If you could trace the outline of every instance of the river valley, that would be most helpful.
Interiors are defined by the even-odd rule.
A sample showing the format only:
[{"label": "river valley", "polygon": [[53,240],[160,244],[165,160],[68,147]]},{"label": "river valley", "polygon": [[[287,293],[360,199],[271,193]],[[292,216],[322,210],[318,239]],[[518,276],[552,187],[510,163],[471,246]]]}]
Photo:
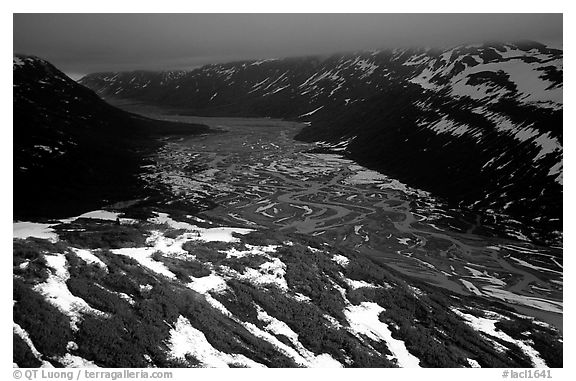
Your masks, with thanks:
[{"label": "river valley", "polygon": [[[480,217],[452,207],[424,191],[412,188],[386,176],[363,167],[340,155],[341,147],[336,147],[329,153],[317,153],[320,146],[296,141],[292,138],[303,125],[294,122],[257,118],[213,118],[182,115],[176,112],[128,104],[118,104],[127,110],[158,119],[205,124],[220,133],[184,138],[168,138],[162,150],[152,157],[145,176],[152,186],[159,183],[169,188],[176,199],[181,201],[208,198],[218,206],[199,215],[231,226],[277,230],[322,237],[336,247],[345,247],[374,258],[380,263],[406,276],[422,280],[464,296],[469,295],[496,300],[514,307],[518,312],[544,320],[562,330],[562,248],[538,246],[528,241],[518,231],[516,239],[498,236],[493,226],[479,224]],[[514,220],[510,219],[508,230],[514,229]]]}]

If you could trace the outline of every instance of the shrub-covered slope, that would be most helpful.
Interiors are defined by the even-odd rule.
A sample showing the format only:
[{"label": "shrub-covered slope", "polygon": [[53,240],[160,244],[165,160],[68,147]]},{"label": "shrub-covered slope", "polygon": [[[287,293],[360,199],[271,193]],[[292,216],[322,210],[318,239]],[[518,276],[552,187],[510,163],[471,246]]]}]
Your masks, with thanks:
[{"label": "shrub-covered slope", "polygon": [[52,223],[52,239],[34,238],[34,233],[14,240],[14,363],[22,367],[55,366],[144,367],[554,367],[562,366],[561,334],[546,323],[518,314],[503,304],[472,296],[464,298],[433,286],[406,278],[364,255],[333,247],[319,238],[274,231],[219,227],[206,220],[200,224],[193,218],[183,217],[176,220],[163,213],[148,211],[150,218],[134,220],[120,217],[120,227],[111,212],[94,212],[90,218],[74,218]]}]

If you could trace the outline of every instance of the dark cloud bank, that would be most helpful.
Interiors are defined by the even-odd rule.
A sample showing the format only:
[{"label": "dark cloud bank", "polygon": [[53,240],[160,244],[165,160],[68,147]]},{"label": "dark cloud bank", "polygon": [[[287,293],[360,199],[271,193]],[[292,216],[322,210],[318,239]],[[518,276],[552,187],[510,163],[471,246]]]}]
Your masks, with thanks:
[{"label": "dark cloud bank", "polygon": [[14,14],[14,52],[38,55],[49,60],[66,72],[75,75],[99,71],[146,69],[174,69],[191,68],[209,63],[249,59],[323,54],[346,51],[414,46],[445,47],[465,43],[476,43],[486,41],[501,41],[534,40],[562,48],[562,14],[556,14]]}]

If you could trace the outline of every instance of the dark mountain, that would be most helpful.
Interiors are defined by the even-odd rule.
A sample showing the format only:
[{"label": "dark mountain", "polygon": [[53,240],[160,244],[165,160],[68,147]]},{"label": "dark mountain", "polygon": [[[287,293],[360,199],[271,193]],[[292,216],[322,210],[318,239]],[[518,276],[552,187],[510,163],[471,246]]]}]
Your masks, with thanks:
[{"label": "dark mountain", "polygon": [[403,49],[333,55],[329,57],[309,57],[210,65],[191,71],[102,73],[87,75],[80,82],[107,99],[133,99],[144,102],[179,108],[190,114],[217,116],[265,116],[297,120],[308,124],[297,138],[308,141],[322,141],[345,149],[344,153],[363,164],[483,214],[483,219],[520,220],[527,228],[525,234],[535,241],[557,241],[562,233],[562,120],[563,52],[534,42],[521,42],[513,44],[492,43],[476,46],[462,46],[443,51],[431,49]]},{"label": "dark mountain", "polygon": [[72,215],[117,200],[138,196],[142,194],[137,177],[146,152],[159,144],[153,138],[162,135],[202,132],[208,130],[203,126],[188,125],[150,120],[117,109],[102,101],[94,92],[75,82],[46,61],[36,57],[18,55],[14,57],[13,72],[14,146],[14,218],[29,217],[59,217]]}]

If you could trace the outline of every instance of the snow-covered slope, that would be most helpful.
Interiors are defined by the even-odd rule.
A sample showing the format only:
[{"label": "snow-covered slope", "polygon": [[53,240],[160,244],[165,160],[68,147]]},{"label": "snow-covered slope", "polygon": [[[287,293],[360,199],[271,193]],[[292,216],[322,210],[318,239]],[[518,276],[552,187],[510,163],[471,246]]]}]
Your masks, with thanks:
[{"label": "snow-covered slope", "polygon": [[382,171],[416,187],[424,189],[467,207],[495,214],[503,212],[537,228],[532,238],[545,241],[557,237],[562,228],[562,152],[563,52],[534,42],[522,42],[511,44],[490,43],[474,46],[461,46],[443,51],[431,49],[400,49],[336,55],[328,57],[310,57],[210,65],[187,72],[140,72],[91,74],[80,81],[106,98],[128,98],[150,103],[179,107],[192,114],[217,115],[265,116],[298,120],[308,125],[299,136],[301,140],[329,142],[363,164]]}]

